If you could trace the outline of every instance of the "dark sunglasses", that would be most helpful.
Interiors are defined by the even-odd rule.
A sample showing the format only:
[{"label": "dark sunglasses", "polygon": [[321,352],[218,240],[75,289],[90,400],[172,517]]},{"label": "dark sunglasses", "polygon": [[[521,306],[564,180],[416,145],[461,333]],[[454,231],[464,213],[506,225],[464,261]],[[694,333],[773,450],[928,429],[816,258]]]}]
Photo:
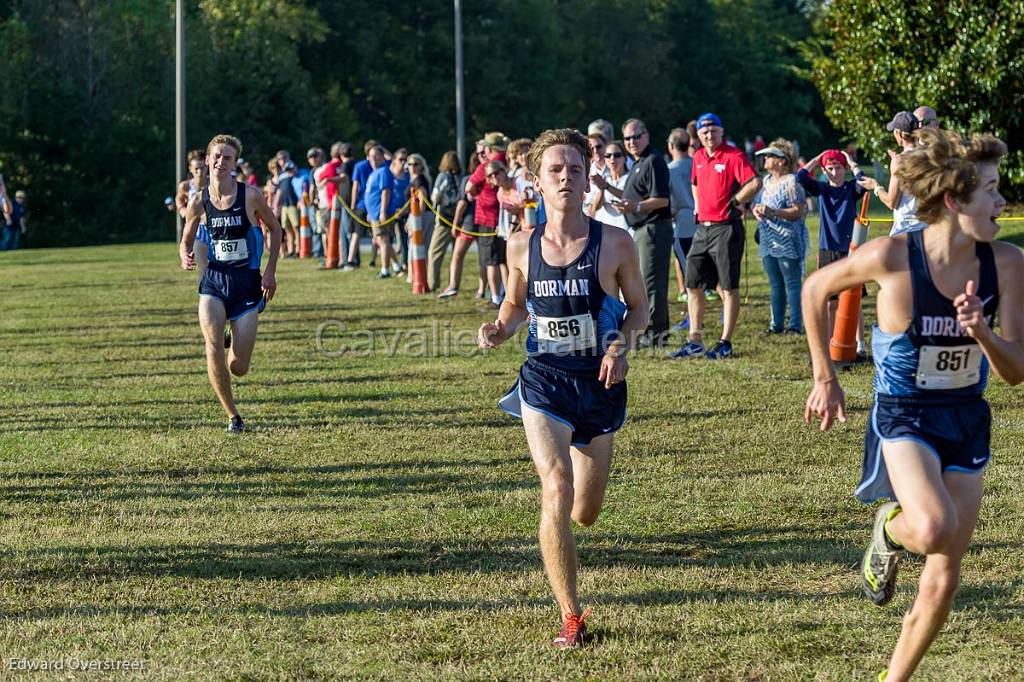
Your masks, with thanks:
[{"label": "dark sunglasses", "polygon": [[608,159],[615,158],[620,158],[624,157],[624,154],[620,152],[615,152],[611,153],[608,153],[604,154],[604,158]]},{"label": "dark sunglasses", "polygon": [[646,133],[646,131],[630,136],[624,136],[623,139],[625,141],[637,141],[641,139]]}]

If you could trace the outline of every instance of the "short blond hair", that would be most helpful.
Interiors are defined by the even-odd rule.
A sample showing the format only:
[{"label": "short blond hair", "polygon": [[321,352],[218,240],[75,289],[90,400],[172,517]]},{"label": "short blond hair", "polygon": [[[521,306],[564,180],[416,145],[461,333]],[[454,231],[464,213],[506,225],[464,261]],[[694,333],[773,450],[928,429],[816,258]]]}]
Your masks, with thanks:
[{"label": "short blond hair", "polygon": [[784,154],[788,172],[793,172],[796,166],[797,156],[795,146],[792,142],[784,138],[777,138],[770,143],[769,147],[774,147]]},{"label": "short blond hair", "polygon": [[584,165],[585,172],[589,175],[589,163],[590,151],[588,141],[578,130],[568,128],[546,130],[540,134],[531,146],[527,155],[527,168],[535,176],[540,175],[541,160],[544,153],[550,146],[565,145],[575,148],[579,153]]},{"label": "short blond hair", "polygon": [[230,146],[236,150],[236,154],[239,159],[241,157],[243,148],[240,140],[236,137],[229,134],[218,134],[211,139],[206,149],[207,153],[214,145],[221,144]]},{"label": "short blond hair", "polygon": [[917,217],[928,223],[933,223],[941,217],[944,206],[944,198],[947,193],[960,202],[967,202],[979,183],[978,164],[998,164],[1007,153],[1007,145],[991,134],[974,134],[968,139],[952,131],[929,128],[915,130],[912,136],[916,147],[902,153],[896,176],[906,189],[917,201]]},{"label": "short blond hair", "polygon": [[508,159],[513,160],[520,154],[528,153],[529,149],[533,142],[530,138],[519,138],[509,143],[506,154]]}]

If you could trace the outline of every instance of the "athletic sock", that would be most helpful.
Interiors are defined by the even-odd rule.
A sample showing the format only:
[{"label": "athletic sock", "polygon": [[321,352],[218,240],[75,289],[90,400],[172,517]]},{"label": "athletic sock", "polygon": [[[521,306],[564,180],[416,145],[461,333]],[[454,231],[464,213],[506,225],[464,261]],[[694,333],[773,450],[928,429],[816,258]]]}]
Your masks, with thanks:
[{"label": "athletic sock", "polygon": [[890,511],[885,522],[883,529],[886,540],[896,549],[903,549],[903,545],[894,539],[888,528],[889,523],[902,511],[900,507],[897,507]]},{"label": "athletic sock", "polygon": [[501,303],[501,298],[498,296],[492,296],[491,298],[491,302],[496,305],[500,305]]}]

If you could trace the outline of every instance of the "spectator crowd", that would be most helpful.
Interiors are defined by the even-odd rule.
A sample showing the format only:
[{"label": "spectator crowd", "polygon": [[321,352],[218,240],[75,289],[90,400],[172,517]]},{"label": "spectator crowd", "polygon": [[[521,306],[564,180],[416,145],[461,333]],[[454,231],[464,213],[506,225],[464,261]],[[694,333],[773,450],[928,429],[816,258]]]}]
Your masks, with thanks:
[{"label": "spectator crowd", "polygon": [[[753,218],[758,255],[770,287],[770,322],[765,334],[803,334],[800,294],[810,240],[805,220],[808,211],[818,212],[820,224],[817,263],[820,267],[848,255],[861,199],[870,191],[893,212],[893,234],[920,229],[914,197],[900,187],[895,175],[903,151],[913,148],[913,130],[940,124],[934,110],[923,105],[913,112],[899,111],[886,126],[897,148],[890,152],[888,184],[864,175],[857,163],[855,147],[826,149],[804,163],[796,142],[780,138],[767,143],[760,135],[734,145],[721,118],[710,112],[670,131],[663,151],[654,145],[645,121],[630,117],[617,132],[610,122],[600,118],[587,125],[590,185],[582,208],[591,219],[629,231],[636,244],[649,305],[650,324],[639,345],[655,348],[665,346],[672,332],[687,330],[686,340],[669,358],[729,358],[740,311],[740,288],[748,219]],[[410,277],[409,206],[414,191],[427,203],[422,225],[427,238],[427,289],[443,300],[460,295],[466,261],[475,246],[474,296],[484,308],[499,308],[508,280],[505,243],[514,232],[546,224],[544,203],[525,161],[532,139],[511,139],[496,130],[478,140],[465,168],[454,150],[444,153],[434,173],[426,157],[403,146],[392,151],[377,140],[366,140],[359,160],[348,142],[307,149],[306,164],[296,163],[286,149],[269,158],[262,184],[251,162],[239,159],[237,179],[259,187],[282,226],[281,258],[298,258],[305,213],[313,234],[312,256],[325,257],[332,209],[340,208],[340,268],[347,273],[363,269],[363,243],[369,241],[368,267],[377,278]],[[202,149],[189,154],[187,175],[180,184],[173,204],[183,216],[190,197],[207,185]],[[23,195],[10,201],[0,181],[5,223],[3,248],[15,248],[25,225]],[[723,306],[717,342],[705,344],[705,299],[720,296]],[[675,302],[686,304],[682,322],[670,326],[669,278],[674,274],[679,292]],[[864,355],[862,327],[857,337],[858,355]],[[829,321],[834,321],[835,301],[831,301]]]}]

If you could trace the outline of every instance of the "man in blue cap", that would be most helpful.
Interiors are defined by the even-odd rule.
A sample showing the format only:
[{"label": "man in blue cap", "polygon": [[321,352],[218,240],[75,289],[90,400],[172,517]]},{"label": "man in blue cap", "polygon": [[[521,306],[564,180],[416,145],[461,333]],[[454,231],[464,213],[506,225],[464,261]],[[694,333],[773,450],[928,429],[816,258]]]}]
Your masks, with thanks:
[{"label": "man in blue cap", "polygon": [[[729,358],[733,352],[731,337],[737,323],[740,304],[739,289],[740,269],[745,243],[745,231],[740,207],[754,198],[761,187],[761,182],[743,151],[724,141],[724,130],[720,119],[714,113],[705,113],[697,119],[698,137],[702,146],[694,156],[691,174],[692,193],[694,198],[697,227],[686,263],[685,283],[687,288],[690,332],[688,342],[668,356],[677,359],[704,357],[711,359]],[[705,291],[720,286],[723,300],[724,318],[721,339],[709,349],[705,348],[702,331],[705,308]]]}]

